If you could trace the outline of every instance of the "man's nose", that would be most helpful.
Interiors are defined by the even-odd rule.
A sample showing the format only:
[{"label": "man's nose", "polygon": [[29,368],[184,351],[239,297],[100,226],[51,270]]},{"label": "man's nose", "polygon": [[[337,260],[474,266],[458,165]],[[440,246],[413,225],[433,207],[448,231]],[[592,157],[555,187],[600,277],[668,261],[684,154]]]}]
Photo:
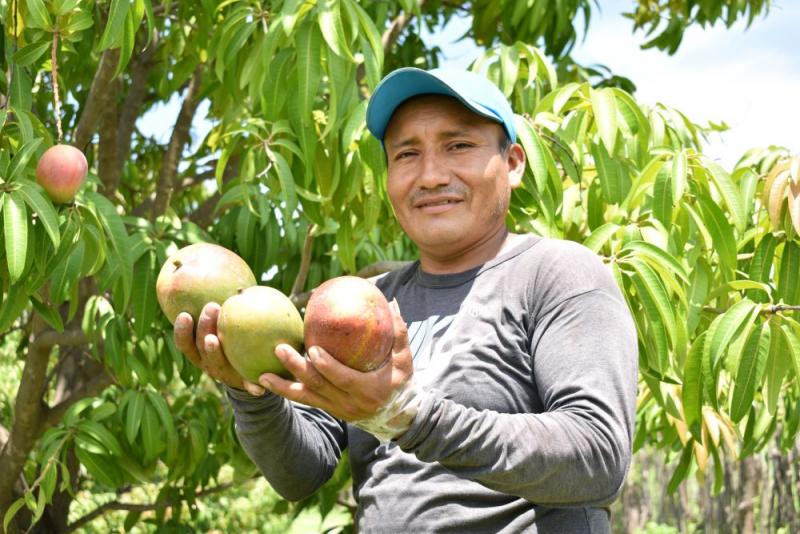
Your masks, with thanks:
[{"label": "man's nose", "polygon": [[450,183],[450,174],[445,165],[444,166],[435,151],[427,151],[422,154],[421,161],[422,165],[420,170],[419,185],[424,188],[432,189]]}]

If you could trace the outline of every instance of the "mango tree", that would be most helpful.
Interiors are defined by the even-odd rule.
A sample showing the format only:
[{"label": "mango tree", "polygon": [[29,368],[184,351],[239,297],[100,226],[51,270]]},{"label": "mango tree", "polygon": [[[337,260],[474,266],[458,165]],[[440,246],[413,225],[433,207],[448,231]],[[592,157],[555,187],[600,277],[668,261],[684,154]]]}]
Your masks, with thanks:
[{"label": "mango tree", "polygon": [[[604,77],[573,62],[568,55],[577,38],[576,17],[590,21],[592,2],[498,1],[286,1],[0,0],[3,66],[0,77],[0,189],[3,236],[0,252],[0,335],[10,381],[0,401],[0,513],[6,530],[74,531],[110,510],[127,510],[126,529],[141,520],[174,525],[191,520],[196,500],[258,476],[238,445],[220,390],[174,349],[169,321],[159,311],[154,287],[158,270],[171,252],[189,243],[216,242],[241,254],[261,282],[288,294],[301,310],[312,288],[339,274],[373,275],[414,257],[414,249],[393,218],[386,194],[382,147],[364,130],[365,101],[383,74],[401,65],[435,66],[439,55],[420,38],[421,28],[436,29],[453,17],[472,17],[468,38],[487,50],[471,67],[496,81],[517,109],[520,137],[530,162],[522,188],[515,191],[508,225],[515,230],[580,241],[603,257],[624,291],[638,324],[642,371],[636,445],[653,444],[676,457],[672,488],[693,471],[715,470],[721,484],[723,457],[748,455],[760,449],[780,427],[784,445],[792,444],[800,421],[797,378],[800,374],[800,325],[793,314],[800,303],[800,163],[781,148],[746,153],[735,169],[723,169],[702,154],[703,129],[671,107],[642,107],[630,93],[634,85],[618,76]],[[631,6],[634,25],[659,34],[650,44],[673,53],[687,24],[727,23],[767,11],[768,1],[697,2],[689,0],[662,7],[645,1]],[[35,166],[48,146],[70,143],[86,155],[90,174],[74,199],[58,204],[35,181]],[[345,464],[322,492],[300,506],[281,504],[274,512],[292,514],[311,504],[326,513],[349,478]],[[169,139],[163,143],[141,131],[142,117],[165,121],[165,102],[177,105],[177,117],[168,119]],[[67,517],[76,494],[113,496],[82,517]],[[191,137],[197,120],[209,127],[203,139]],[[220,477],[223,466],[234,466],[233,478]],[[133,501],[147,487],[153,499]]]}]

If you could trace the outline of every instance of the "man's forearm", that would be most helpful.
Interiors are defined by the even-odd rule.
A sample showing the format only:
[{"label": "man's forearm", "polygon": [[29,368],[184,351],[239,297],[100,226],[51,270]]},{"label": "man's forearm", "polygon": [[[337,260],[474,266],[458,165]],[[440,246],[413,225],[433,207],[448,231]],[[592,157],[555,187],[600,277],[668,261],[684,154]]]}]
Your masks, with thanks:
[{"label": "man's forearm", "polygon": [[321,486],[332,474],[346,445],[346,432],[344,424],[320,410],[292,404],[280,397],[269,393],[262,397],[253,397],[248,393],[228,388],[228,396],[234,411],[237,433],[244,449],[275,490],[287,500],[299,500],[308,496]]}]

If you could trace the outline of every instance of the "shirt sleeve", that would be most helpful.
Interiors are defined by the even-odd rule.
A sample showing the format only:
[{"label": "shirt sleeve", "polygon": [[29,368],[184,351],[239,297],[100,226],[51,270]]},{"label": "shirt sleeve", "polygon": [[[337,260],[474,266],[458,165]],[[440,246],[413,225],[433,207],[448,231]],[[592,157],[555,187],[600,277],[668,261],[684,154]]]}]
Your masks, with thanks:
[{"label": "shirt sleeve", "polygon": [[[630,462],[638,375],[638,349],[636,332],[627,304],[607,271],[607,279],[601,287],[580,292],[554,302],[535,317],[535,327],[530,335],[533,378],[544,408],[542,413],[507,414],[467,407],[429,392],[425,394],[420,409],[409,430],[395,440],[400,447],[426,462],[437,462],[455,474],[478,482],[494,490],[521,497],[537,504],[552,506],[603,506],[613,501],[620,491]],[[605,269],[595,257],[595,269]]]},{"label": "shirt sleeve", "polygon": [[318,409],[294,403],[270,392],[261,397],[255,397],[244,391],[226,387],[228,397],[234,413],[236,432],[245,451],[275,490],[286,499],[296,501],[311,495],[331,477],[347,443],[345,423]]}]

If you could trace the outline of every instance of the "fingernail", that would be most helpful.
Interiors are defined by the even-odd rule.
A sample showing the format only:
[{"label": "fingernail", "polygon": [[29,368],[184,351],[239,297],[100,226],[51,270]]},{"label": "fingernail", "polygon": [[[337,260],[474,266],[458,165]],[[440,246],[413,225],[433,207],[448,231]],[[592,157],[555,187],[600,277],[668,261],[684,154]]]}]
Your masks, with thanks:
[{"label": "fingernail", "polygon": [[394,309],[398,314],[400,313],[399,304],[396,298],[395,297],[392,301],[392,304]]},{"label": "fingernail", "polygon": [[313,362],[314,361],[318,359],[320,355],[318,348],[315,346],[311,346],[313,347],[309,348],[308,353]]},{"label": "fingernail", "polygon": [[272,385],[266,375],[261,375],[259,378],[259,384],[269,391],[272,391]]}]

